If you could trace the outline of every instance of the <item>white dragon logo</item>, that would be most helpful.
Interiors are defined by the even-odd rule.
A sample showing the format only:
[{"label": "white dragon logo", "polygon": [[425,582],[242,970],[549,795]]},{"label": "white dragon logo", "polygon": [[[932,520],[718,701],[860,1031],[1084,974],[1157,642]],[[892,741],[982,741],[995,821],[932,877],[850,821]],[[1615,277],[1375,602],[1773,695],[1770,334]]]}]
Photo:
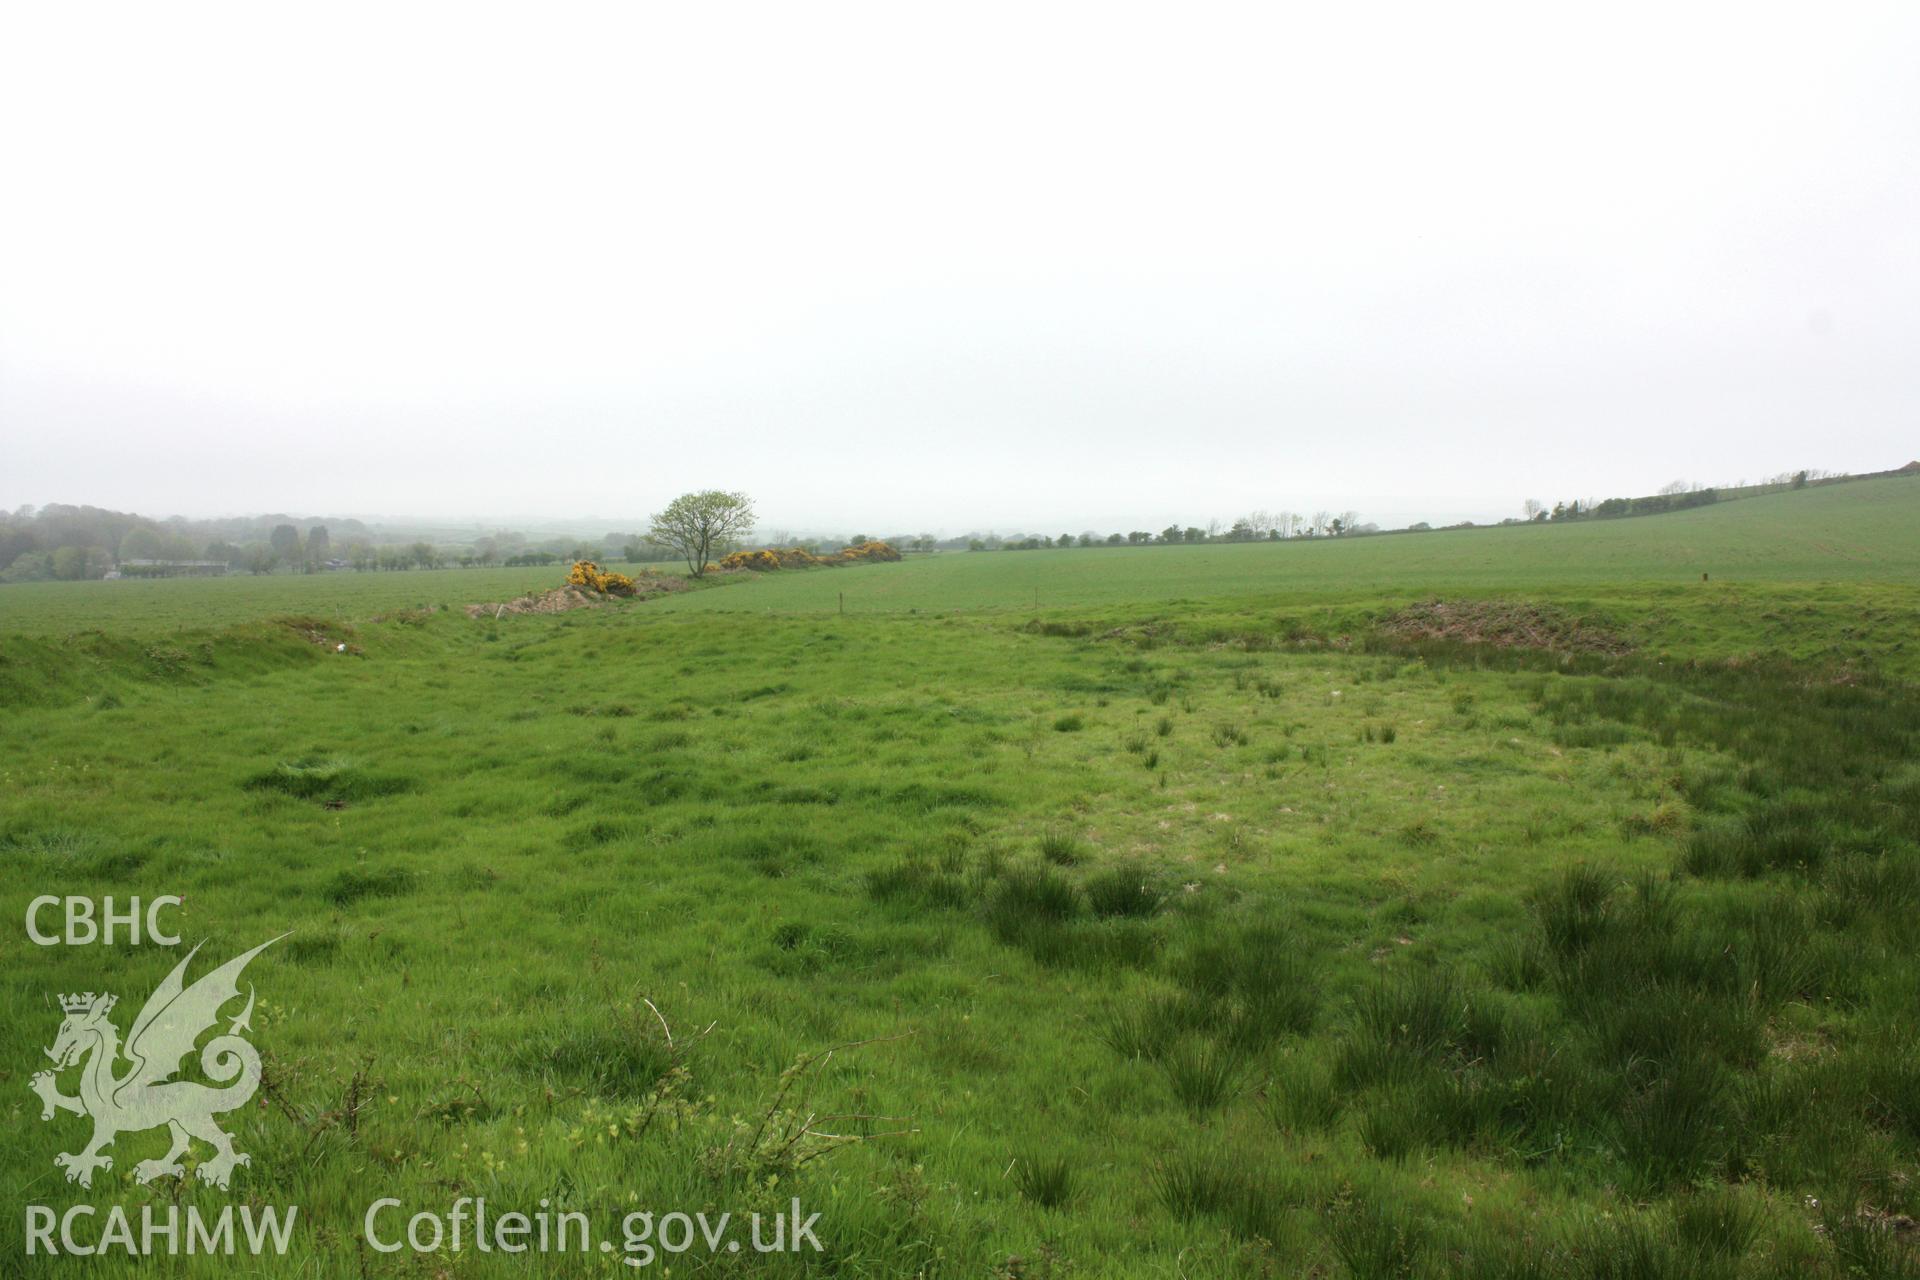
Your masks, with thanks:
[{"label": "white dragon logo", "polygon": [[[214,1155],[195,1170],[201,1181],[226,1190],[234,1167],[251,1163],[212,1118],[247,1104],[260,1084],[261,1068],[258,1053],[239,1033],[250,1029],[255,997],[249,985],[246,1007],[200,1053],[201,1068],[211,1080],[230,1082],[221,1087],[172,1079],[202,1033],[216,1024],[222,1007],[239,996],[238,979],[246,964],[278,938],[251,949],[185,987],[182,976],[200,946],[196,945],[153,992],[133,1023],[123,1050],[108,1014],[117,1001],[116,995],[87,993],[60,997],[66,1016],[53,1046],[46,1051],[56,1067],[34,1074],[30,1085],[43,1101],[42,1120],[51,1120],[59,1110],[93,1118],[94,1136],[80,1152],[55,1155],[68,1180],[90,1188],[95,1169],[112,1169],[112,1158],[101,1153],[119,1134],[169,1125],[173,1143],[164,1158],[138,1162],[133,1175],[140,1184],[185,1173],[180,1161],[195,1137],[214,1146]],[[85,1058],[77,1098],[59,1094],[55,1075]],[[123,1054],[131,1067],[117,1076],[116,1068]]]}]

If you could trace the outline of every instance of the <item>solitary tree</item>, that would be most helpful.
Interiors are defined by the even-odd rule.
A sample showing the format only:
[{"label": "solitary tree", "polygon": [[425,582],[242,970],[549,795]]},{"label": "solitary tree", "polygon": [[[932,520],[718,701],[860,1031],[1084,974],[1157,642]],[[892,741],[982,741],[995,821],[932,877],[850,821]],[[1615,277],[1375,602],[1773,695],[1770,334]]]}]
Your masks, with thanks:
[{"label": "solitary tree", "polygon": [[1539,500],[1532,498],[1527,498],[1522,506],[1528,521],[1535,521],[1540,519],[1544,513],[1545,509],[1543,505]]},{"label": "solitary tree", "polygon": [[684,557],[694,577],[703,575],[716,549],[751,531],[755,519],[751,500],[745,493],[712,490],[682,495],[675,499],[662,511],[653,515],[649,536],[654,542],[673,548]]}]

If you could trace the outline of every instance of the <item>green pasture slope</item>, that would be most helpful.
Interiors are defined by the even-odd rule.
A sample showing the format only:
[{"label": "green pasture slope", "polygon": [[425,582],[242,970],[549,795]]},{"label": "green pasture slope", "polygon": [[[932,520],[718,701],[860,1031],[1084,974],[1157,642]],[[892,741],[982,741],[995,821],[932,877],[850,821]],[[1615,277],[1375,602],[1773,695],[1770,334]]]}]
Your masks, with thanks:
[{"label": "green pasture slope", "polygon": [[849,611],[1031,611],[1034,607],[1070,609],[1263,597],[1298,599],[1373,599],[1450,593],[1615,591],[1624,584],[1654,586],[1696,583],[1702,578],[1735,583],[1920,582],[1920,477],[1902,477],[1827,486],[1651,517],[1268,543],[990,553],[947,553],[898,564],[769,576],[748,595],[720,593],[678,597],[664,606],[676,610],[834,612],[843,592]]},{"label": "green pasture slope", "polygon": [[[712,1276],[1912,1276],[1920,1201],[1920,742],[1912,666],[1920,482],[1886,480],[1607,524],[1260,547],[977,555],[757,580],[697,594],[543,618],[389,612],[384,575],[320,580],[342,596],[153,631],[92,584],[0,602],[0,913],[12,921],[0,983],[0,1275],[626,1276],[651,1244],[622,1238],[627,1213],[817,1211],[821,1253],[652,1255],[650,1269]],[[133,1167],[164,1152],[162,1133],[123,1134],[90,1191],[65,1182],[53,1160],[86,1138],[79,1116],[44,1121],[29,1085],[62,1021],[54,992],[113,990],[120,1031],[179,955],[159,946],[32,947],[18,933],[31,897],[179,894],[197,971],[285,932],[247,971],[268,1087],[223,1122],[252,1159],[225,1192],[174,1177],[136,1186]],[[27,1257],[24,1206],[300,1206],[287,1259]],[[480,1195],[494,1212],[583,1212],[595,1232],[589,1253],[376,1252],[360,1243],[367,1206],[393,1196],[381,1235]],[[1528,619],[1578,651],[1463,645],[1394,628],[1397,607],[1439,595],[1466,616]]]}]

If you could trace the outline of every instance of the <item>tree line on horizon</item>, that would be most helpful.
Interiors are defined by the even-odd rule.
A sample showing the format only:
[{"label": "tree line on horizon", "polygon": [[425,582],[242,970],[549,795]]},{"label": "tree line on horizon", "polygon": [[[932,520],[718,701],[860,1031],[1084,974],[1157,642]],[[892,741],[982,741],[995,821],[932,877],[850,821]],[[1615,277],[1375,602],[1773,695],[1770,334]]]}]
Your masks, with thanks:
[{"label": "tree line on horizon", "polygon": [[1278,541],[1301,537],[1340,537],[1380,531],[1377,525],[1362,523],[1358,512],[1318,512],[1308,517],[1288,511],[1274,512],[1256,511],[1231,522],[1211,521],[1207,527],[1171,525],[1157,532],[1142,530],[1101,534],[1094,531],[1032,536],[1017,533],[1007,536],[974,534],[953,541],[971,551],[1004,550],[1031,550],[1074,547],[1173,545]]},{"label": "tree line on horizon", "polygon": [[[453,543],[380,529],[354,518],[317,520],[278,515],[200,520],[178,517],[159,519],[90,506],[51,504],[0,512],[0,583],[98,579],[115,572],[123,577],[170,576],[186,566],[219,567],[230,573],[390,572],[440,568],[534,567],[616,558],[632,564],[665,564],[685,558],[679,546],[658,540],[656,527],[638,532],[610,531],[598,540],[571,535],[541,537],[505,530]],[[842,538],[793,539],[791,545],[826,554],[881,540],[858,534]],[[729,537],[729,551],[739,540]]]},{"label": "tree line on horizon", "polygon": [[[1537,499],[1527,499],[1523,506],[1525,522],[1536,523],[1658,514],[1712,504],[1729,495],[1718,488],[1684,480],[1674,480],[1653,495],[1632,498],[1578,499],[1557,501],[1550,509]],[[1730,488],[1739,496],[1803,489],[1813,484],[1858,477],[1814,469],[1803,469],[1771,476],[1751,486],[1743,479]]]},{"label": "tree line on horizon", "polygon": [[[602,544],[569,535],[537,539],[509,530],[452,544],[417,536],[396,535],[356,519],[301,520],[282,515],[199,520],[173,516],[164,520],[88,506],[52,504],[0,513],[0,582],[97,579],[113,571],[124,577],[163,576],[184,566],[219,567],[234,573],[316,573],[331,569],[398,571],[420,568],[546,565],[601,557]],[[609,533],[605,544],[625,547],[632,535]],[[672,559],[669,550],[655,547],[648,559]]]}]

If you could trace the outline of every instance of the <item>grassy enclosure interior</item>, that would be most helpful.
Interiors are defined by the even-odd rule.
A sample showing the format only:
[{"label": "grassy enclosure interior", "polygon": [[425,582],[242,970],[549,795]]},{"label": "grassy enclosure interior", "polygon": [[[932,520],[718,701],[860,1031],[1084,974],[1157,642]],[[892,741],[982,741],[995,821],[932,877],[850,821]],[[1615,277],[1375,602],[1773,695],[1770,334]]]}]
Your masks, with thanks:
[{"label": "grassy enclosure interior", "polygon": [[[622,1274],[617,1259],[384,1256],[355,1248],[369,1186],[425,1209],[467,1194],[522,1207],[548,1197],[606,1220],[633,1206],[820,1209],[824,1255],[685,1260],[713,1275],[1912,1276],[1920,1201],[1920,779],[1914,638],[1920,605],[1920,481],[1886,479],[1642,519],[1274,545],[976,554],[787,575],[563,615],[469,619],[458,605],[553,582],[555,569],[0,588],[0,902],[17,922],[35,894],[182,894],[186,937],[220,958],[290,930],[254,964],[263,1103],[233,1119],[243,1197],[302,1206],[299,1275]],[[16,1134],[0,1164],[13,1203],[78,1200],[52,1164],[72,1126],[41,1124],[27,1081],[59,1021],[50,993],[100,986],[100,949],[8,945],[0,1083]],[[226,1198],[191,1184],[134,1188],[122,1172],[166,1145],[160,1132],[122,1137],[106,1194],[121,1203]],[[135,1005],[178,957],[125,945],[112,958],[122,1000]]]}]

